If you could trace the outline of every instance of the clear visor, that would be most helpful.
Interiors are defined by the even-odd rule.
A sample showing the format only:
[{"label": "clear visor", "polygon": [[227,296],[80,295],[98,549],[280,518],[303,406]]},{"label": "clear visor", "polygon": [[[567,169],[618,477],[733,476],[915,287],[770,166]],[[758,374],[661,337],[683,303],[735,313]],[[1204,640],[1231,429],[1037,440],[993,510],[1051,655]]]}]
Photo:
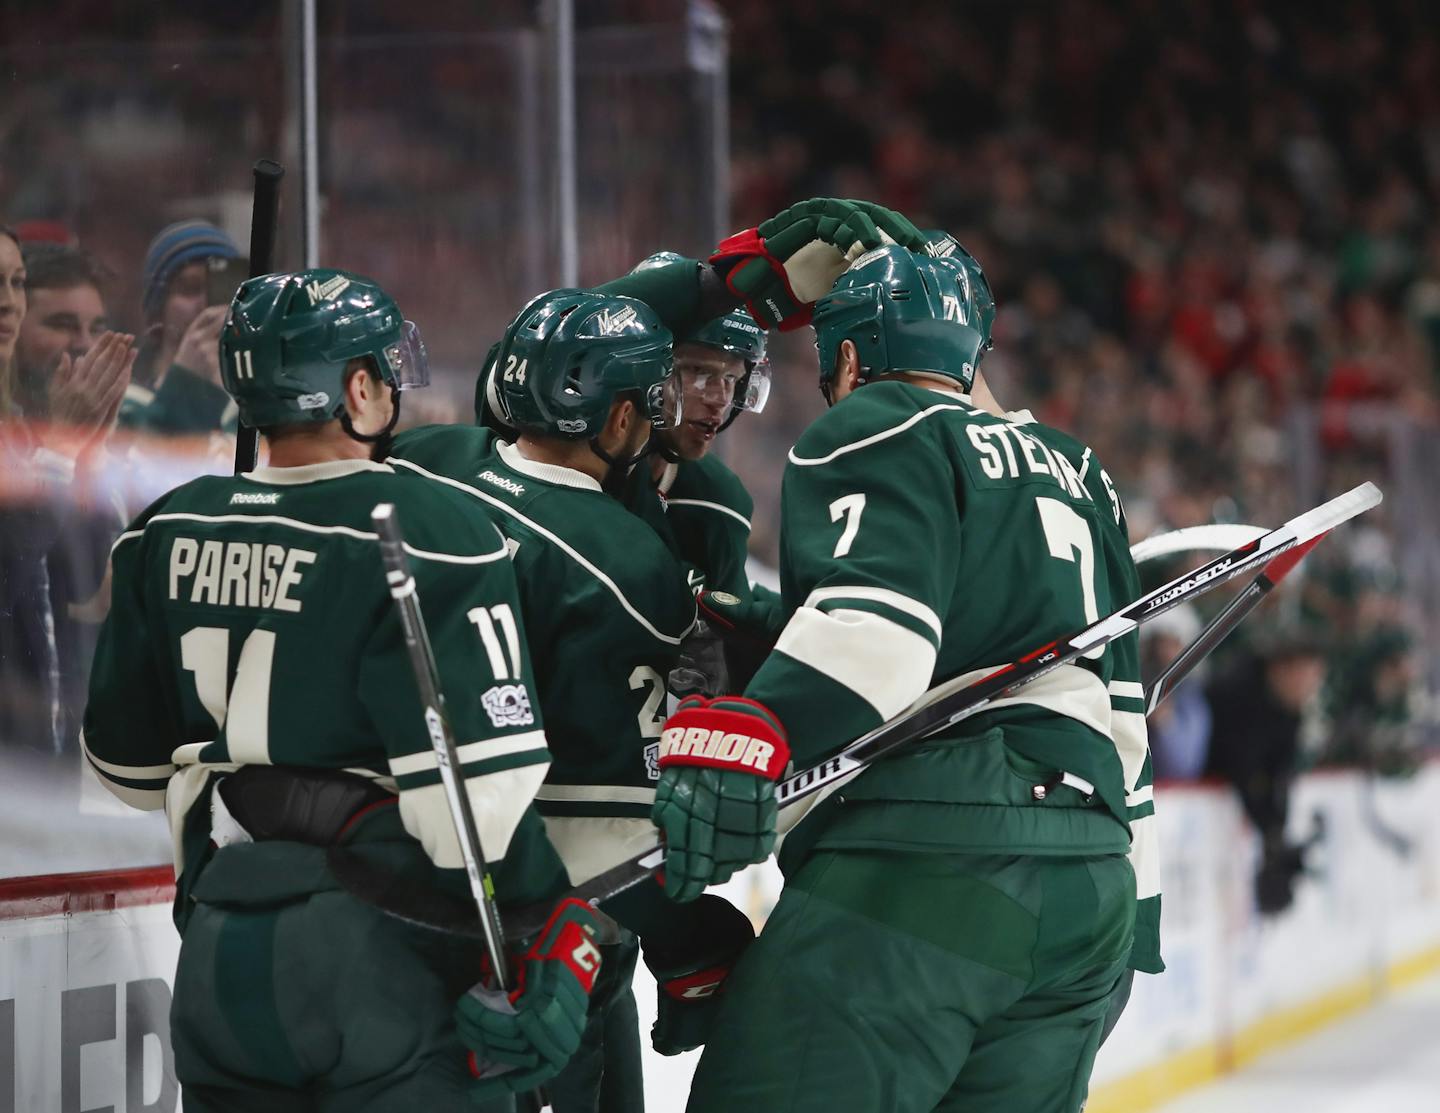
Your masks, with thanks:
[{"label": "clear visor", "polygon": [[430,380],[427,353],[417,325],[407,319],[403,324],[402,336],[400,340],[386,348],[384,354],[395,387],[401,391],[428,386]]},{"label": "clear visor", "polygon": [[762,412],[768,400],[771,389],[771,364],[767,357],[758,362],[751,370],[746,381],[743,396],[735,399],[735,409],[756,413]]},{"label": "clear visor", "polygon": [[646,399],[647,411],[653,427],[658,430],[666,430],[678,427],[683,418],[684,407],[683,400],[684,391],[680,376],[673,372],[667,377],[648,388]]}]

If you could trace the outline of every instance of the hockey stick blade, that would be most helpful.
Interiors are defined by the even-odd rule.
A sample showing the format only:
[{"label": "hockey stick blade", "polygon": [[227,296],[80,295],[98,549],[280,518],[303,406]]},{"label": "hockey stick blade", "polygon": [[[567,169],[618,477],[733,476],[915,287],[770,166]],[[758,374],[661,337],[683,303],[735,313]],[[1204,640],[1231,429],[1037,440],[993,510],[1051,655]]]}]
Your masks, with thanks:
[{"label": "hockey stick blade", "polygon": [[1194,640],[1178,654],[1154,681],[1146,695],[1145,712],[1147,716],[1209,655],[1299,562],[1313,548],[1328,534],[1323,533],[1290,549],[1274,559],[1212,619]]},{"label": "hockey stick blade", "polygon": [[[1247,571],[1270,564],[1274,559],[1380,503],[1382,495],[1369,481],[1325,503],[1179,577],[1078,632],[1042,645],[1019,659],[967,684],[951,681],[923,697],[904,712],[858,738],[832,757],[781,782],[776,789],[776,801],[784,808],[847,778],[899,747],[949,727],[980,712],[1001,697],[1085,653],[1133,631],[1140,624],[1184,602],[1193,600]],[[648,878],[663,864],[664,849],[658,844],[577,886],[565,895],[597,904]],[[549,907],[523,909],[511,918],[512,929],[521,939],[540,930]]]}]

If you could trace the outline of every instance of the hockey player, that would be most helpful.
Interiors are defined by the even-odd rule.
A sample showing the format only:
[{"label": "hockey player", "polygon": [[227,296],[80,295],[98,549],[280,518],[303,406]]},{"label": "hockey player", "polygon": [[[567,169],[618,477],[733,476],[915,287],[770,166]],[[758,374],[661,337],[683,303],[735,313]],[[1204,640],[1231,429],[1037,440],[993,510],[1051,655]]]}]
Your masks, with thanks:
[{"label": "hockey player", "polygon": [[[1055,670],[980,715],[876,765],[800,816],[784,817],[786,890],[760,938],[734,970],[692,1092],[690,1110],[948,1109],[1074,1113],[1083,1101],[1107,1006],[1129,960],[1135,912],[1127,791],[1140,767],[1131,737],[1114,729],[1110,689],[1118,655],[1107,649],[1094,659]],[[1101,524],[1111,513],[1068,461],[1017,426],[980,411],[968,396],[984,341],[974,285],[962,264],[890,247],[863,255],[815,307],[822,390],[832,405],[791,450],[782,496],[782,591],[795,613],[743,698],[684,701],[663,734],[655,819],[666,835],[665,889],[682,900],[768,852],[775,838],[773,784],[792,754],[797,768],[814,764],[946,679],[983,674],[1116,607]],[[719,730],[737,741],[713,755],[686,742]]]},{"label": "hockey player", "polygon": [[[327,866],[327,850],[341,845],[377,870],[422,878],[436,894],[466,895],[460,852],[369,518],[377,502],[396,505],[431,631],[483,850],[497,866],[501,899],[528,903],[559,891],[565,875],[529,804],[550,763],[508,553],[495,527],[459,492],[371,459],[395,425],[401,390],[426,383],[426,365],[418,334],[381,287],[355,273],[313,270],[251,279],[237,294],[220,342],[223,379],[245,422],[262,430],[271,463],[242,476],[197,478],[161,498],[133,523],[113,547],[113,603],[96,652],[82,742],[92,767],[109,790],[138,808],[166,808],[174,831],[181,952],[175,983],[171,1038],[187,1110],[320,1110],[511,1109],[509,1094],[552,1076],[576,1047],[596,969],[595,916],[576,902],[563,902],[519,968],[521,990],[508,1002],[485,988],[479,944],[415,928],[343,892]],[[476,1082],[475,1067],[508,1072]]]},{"label": "hockey player", "polygon": [[[749,581],[746,567],[753,501],[736,474],[711,452],[716,438],[743,412],[762,412],[770,390],[770,367],[766,352],[766,334],[745,310],[734,310],[698,328],[675,346],[675,367],[684,390],[685,418],[676,429],[660,432],[648,468],[636,469],[627,501],[637,513],[647,517],[687,565],[703,621],[686,646],[671,691],[716,694],[744,684],[765,655],[783,623],[779,595]],[[673,252],[660,252],[644,261],[635,270],[641,272],[683,260]]]},{"label": "hockey player", "polygon": [[[694,620],[694,601],[683,570],[658,536],[614,496],[628,471],[644,451],[656,426],[672,426],[681,412],[678,382],[672,375],[671,335],[646,304],[579,290],[556,290],[534,299],[511,323],[499,347],[494,402],[505,425],[518,431],[513,444],[486,427],[426,427],[397,437],[393,452],[397,469],[437,478],[492,516],[510,543],[553,763],[536,801],[573,882],[580,883],[640,849],[649,837],[659,731],[664,718],[665,679]],[[595,996],[596,1014],[575,1064],[549,1087],[554,1108],[563,1113],[643,1108],[638,1022],[630,982],[638,948],[629,934],[604,946],[606,960]],[[623,921],[641,930],[649,922],[624,909]],[[654,886],[652,905],[667,904]]]}]

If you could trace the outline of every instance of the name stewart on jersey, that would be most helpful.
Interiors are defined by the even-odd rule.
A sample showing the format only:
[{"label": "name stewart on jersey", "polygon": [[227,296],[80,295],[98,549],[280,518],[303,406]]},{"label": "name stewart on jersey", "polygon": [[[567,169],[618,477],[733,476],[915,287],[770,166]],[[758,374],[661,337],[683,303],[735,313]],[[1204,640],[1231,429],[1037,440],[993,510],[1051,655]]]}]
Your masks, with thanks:
[{"label": "name stewart on jersey", "polygon": [[1009,481],[1034,476],[1048,477],[1061,486],[1074,499],[1091,502],[1089,494],[1073,464],[1064,456],[1054,452],[1038,439],[1014,424],[1002,421],[991,423],[971,423],[966,426],[967,438],[978,454],[979,476],[970,468],[972,480],[979,486],[987,486],[982,480]]},{"label": "name stewart on jersey", "polygon": [[317,552],[305,549],[269,544],[198,539],[181,535],[172,540],[168,564],[168,599],[202,605],[268,609],[294,613],[301,612],[302,603],[290,593],[302,583],[304,567],[317,561]]}]

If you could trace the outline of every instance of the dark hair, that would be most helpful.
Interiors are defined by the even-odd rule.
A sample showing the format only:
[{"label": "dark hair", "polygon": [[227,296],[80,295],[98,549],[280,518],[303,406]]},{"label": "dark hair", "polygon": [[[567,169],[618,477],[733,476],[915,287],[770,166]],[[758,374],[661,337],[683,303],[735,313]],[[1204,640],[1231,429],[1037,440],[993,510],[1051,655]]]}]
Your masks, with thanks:
[{"label": "dark hair", "polygon": [[112,273],[92,255],[80,249],[55,244],[42,243],[21,246],[27,270],[26,290],[49,289],[63,290],[83,286],[91,286],[102,292]]},{"label": "dark hair", "polygon": [[12,240],[19,249],[23,252],[23,246],[17,232],[7,225],[0,224],[0,234]]}]

